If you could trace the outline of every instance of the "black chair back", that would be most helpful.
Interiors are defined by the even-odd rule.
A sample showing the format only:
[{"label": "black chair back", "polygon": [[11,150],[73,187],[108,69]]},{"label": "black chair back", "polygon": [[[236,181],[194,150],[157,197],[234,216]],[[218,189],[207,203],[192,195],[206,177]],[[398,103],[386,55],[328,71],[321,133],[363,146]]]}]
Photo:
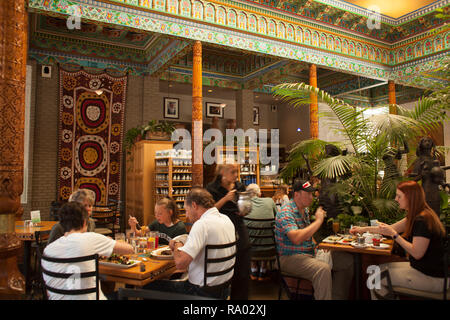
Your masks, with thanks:
[{"label": "black chair back", "polygon": [[[41,262],[40,266],[42,273],[42,280],[43,278],[43,274],[54,278],[67,279],[74,276],[81,279],[86,278],[95,277],[95,287],[91,288],[81,289],[63,289],[51,287],[43,280],[44,287],[47,291],[59,294],[66,295],[79,295],[83,294],[96,293],[96,300],[99,300],[99,255],[97,254],[87,256],[71,258],[55,258],[49,257],[42,255],[40,260]],[[59,264],[76,263],[92,261],[95,261],[95,270],[90,272],[74,273],[63,273],[50,271],[45,269],[42,265],[42,261],[45,261]]]},{"label": "black chair back", "polygon": [[264,226],[254,226],[247,223],[247,228],[249,231],[249,236],[250,242],[252,247],[264,249],[267,255],[273,257],[277,256],[274,230],[275,220],[274,218],[260,219],[251,218],[243,217],[244,221],[253,222]]},{"label": "black chair back", "polygon": [[[237,241],[235,241],[230,243],[217,245],[206,245],[205,250],[204,273],[204,286],[207,287],[207,279],[210,278],[219,276],[224,275],[233,271],[234,267],[234,262],[232,266],[224,270],[219,271],[215,272],[208,272],[208,264],[220,263],[232,260],[236,255],[237,250],[236,245]],[[212,258],[208,257],[209,250],[221,250],[230,248],[234,247],[235,249],[233,254],[225,257],[219,258]],[[231,283],[231,279],[226,282]]]}]

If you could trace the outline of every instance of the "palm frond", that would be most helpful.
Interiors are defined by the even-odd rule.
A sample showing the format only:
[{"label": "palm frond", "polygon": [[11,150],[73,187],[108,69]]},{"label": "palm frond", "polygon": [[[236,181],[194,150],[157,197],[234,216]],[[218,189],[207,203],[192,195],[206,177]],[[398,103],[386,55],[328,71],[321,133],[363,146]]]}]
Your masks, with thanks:
[{"label": "palm frond", "polygon": [[314,169],[314,175],[319,177],[323,179],[334,179],[343,176],[347,174],[351,171],[352,165],[355,161],[354,157],[349,155],[345,156],[340,155],[338,156],[326,158],[317,163]]}]

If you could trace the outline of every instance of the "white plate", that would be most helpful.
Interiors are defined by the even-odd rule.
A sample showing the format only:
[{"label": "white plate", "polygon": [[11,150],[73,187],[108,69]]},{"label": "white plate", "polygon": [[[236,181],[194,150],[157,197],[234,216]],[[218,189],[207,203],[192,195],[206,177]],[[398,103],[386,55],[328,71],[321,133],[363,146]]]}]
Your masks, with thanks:
[{"label": "white plate", "polygon": [[362,249],[370,246],[371,245],[365,244],[361,245],[356,242],[352,242],[351,245],[356,248]]},{"label": "white plate", "polygon": [[172,239],[175,241],[179,241],[183,243],[184,244],[186,243],[188,236],[188,234],[183,234],[178,236],[177,236],[174,238]]},{"label": "white plate", "polygon": [[344,242],[343,240],[345,239],[342,239],[336,242],[343,245],[350,245],[355,241],[350,241]]},{"label": "white plate", "polygon": [[374,248],[375,249],[386,249],[390,247],[389,245],[384,243],[380,243],[380,245],[378,246],[376,246],[372,244],[370,246]]},{"label": "white plate", "polygon": [[341,239],[343,238],[339,237],[338,236],[337,239],[333,239],[337,236],[328,236],[328,237],[322,240],[322,242],[327,243],[333,243],[331,244],[335,243]]},{"label": "white plate", "polygon": [[127,265],[115,263],[104,261],[99,261],[100,266],[101,265],[123,269],[131,268],[131,267],[135,266],[141,262],[137,260],[131,260],[129,261],[133,263],[128,265]]},{"label": "white plate", "polygon": [[160,252],[165,250],[169,250],[171,249],[167,246],[165,246],[158,249],[152,251],[151,254],[152,257],[157,259],[164,260],[170,260],[174,259],[173,254],[169,255],[160,255]]}]

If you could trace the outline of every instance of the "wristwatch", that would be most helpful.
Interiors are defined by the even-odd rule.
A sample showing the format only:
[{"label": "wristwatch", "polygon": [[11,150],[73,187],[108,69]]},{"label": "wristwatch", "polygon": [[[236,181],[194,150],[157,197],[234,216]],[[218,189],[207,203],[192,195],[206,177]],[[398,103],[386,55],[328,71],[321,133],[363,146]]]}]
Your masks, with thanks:
[{"label": "wristwatch", "polygon": [[398,238],[399,234],[397,232],[393,237],[394,241],[395,240]]}]

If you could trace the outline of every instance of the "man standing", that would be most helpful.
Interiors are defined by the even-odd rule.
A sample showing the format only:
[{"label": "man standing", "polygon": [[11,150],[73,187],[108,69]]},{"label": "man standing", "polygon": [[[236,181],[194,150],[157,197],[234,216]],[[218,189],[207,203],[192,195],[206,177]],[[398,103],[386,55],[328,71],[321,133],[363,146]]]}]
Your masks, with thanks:
[{"label": "man standing", "polygon": [[[151,283],[144,288],[149,289],[166,291],[225,299],[229,293],[229,284],[233,274],[233,269],[222,275],[212,277],[208,277],[206,287],[204,283],[205,262],[204,262],[206,245],[216,245],[232,243],[236,241],[235,229],[233,224],[227,216],[222,214],[214,207],[215,202],[210,193],[203,188],[193,187],[187,196],[185,202],[186,216],[193,224],[189,234],[185,243],[175,240],[169,241],[169,246],[174,253],[174,258],[176,266],[178,270],[184,270],[188,269],[188,281],[172,281],[162,280]],[[208,258],[223,258],[231,256],[237,251],[234,245],[231,248],[208,250]],[[217,272],[224,271],[232,267],[235,262],[235,258],[221,262],[208,265],[208,272]]]},{"label": "man standing", "polygon": [[331,268],[327,263],[320,261],[315,258],[315,246],[312,237],[315,232],[320,228],[326,216],[326,212],[320,206],[315,213],[315,221],[311,223],[308,208],[312,203],[313,199],[313,192],[317,190],[308,181],[298,180],[293,184],[293,199],[282,207],[276,218],[275,233],[277,248],[280,255],[280,265],[282,270],[289,273],[311,281],[314,288],[314,296],[316,300],[345,299],[348,297],[348,290],[351,282],[353,271],[353,260],[351,254],[332,252],[333,262],[333,270],[336,271],[332,280]]}]

